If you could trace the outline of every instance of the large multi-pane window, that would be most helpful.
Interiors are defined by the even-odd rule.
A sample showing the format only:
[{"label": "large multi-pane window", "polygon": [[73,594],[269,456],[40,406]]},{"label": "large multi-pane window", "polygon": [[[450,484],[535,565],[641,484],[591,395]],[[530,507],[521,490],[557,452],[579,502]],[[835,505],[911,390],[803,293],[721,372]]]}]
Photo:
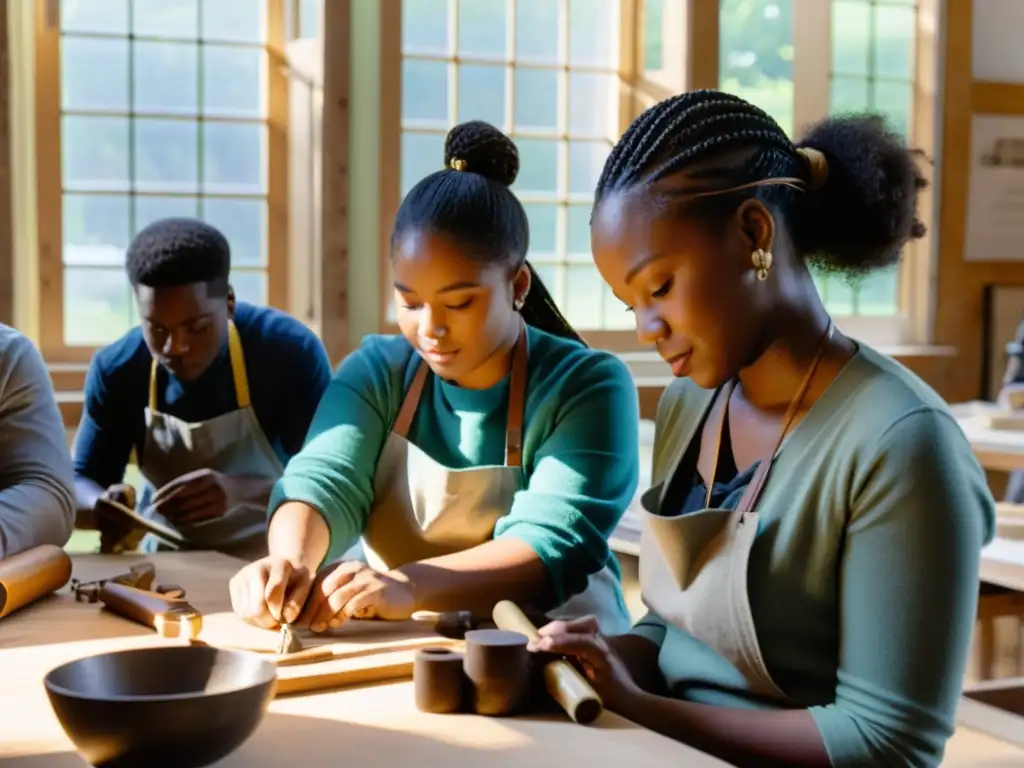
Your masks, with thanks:
[{"label": "large multi-pane window", "polygon": [[[915,94],[915,49],[917,10],[915,0],[832,0],[831,9],[832,30],[831,39],[830,110],[832,114],[870,110],[884,114],[893,128],[909,137]],[[840,315],[883,316],[899,314],[899,289],[900,271],[899,266],[871,275],[854,284],[833,277],[819,279],[819,289],[829,309]]]},{"label": "large multi-pane window", "polygon": [[[914,0],[722,0],[709,18],[706,4],[666,0],[402,0],[401,132],[395,198],[441,163],[444,132],[454,123],[475,117],[488,120],[510,132],[520,148],[523,167],[515,189],[529,210],[532,229],[531,257],[567,315],[581,331],[619,346],[636,346],[622,331],[631,329],[630,318],[609,295],[590,264],[588,221],[594,183],[609,146],[638,110],[685,87],[702,87],[712,82],[765,108],[789,134],[798,136],[808,120],[842,112],[868,109],[885,113],[894,128],[911,136],[916,90],[918,11]],[[880,329],[879,344],[903,340],[906,312],[899,282],[907,269],[896,268],[853,282],[841,276],[820,274],[815,277],[825,303],[844,328],[862,336]],[[709,62],[700,35],[716,29],[719,49]],[[816,29],[810,15],[824,22]]]},{"label": "large multi-pane window", "polygon": [[788,134],[792,135],[794,119],[794,80],[793,75],[794,45],[793,0],[721,0],[719,16],[719,87],[723,90],[735,94],[760,107],[770,114]]},{"label": "large multi-pane window", "polygon": [[[829,103],[822,106],[821,115],[870,110],[883,113],[895,129],[909,136],[915,93],[915,43],[917,32],[917,8],[914,0],[820,0],[830,2],[831,30],[830,39],[831,67],[821,75],[829,78]],[[794,124],[794,88],[793,63],[798,41],[794,33],[794,0],[720,0],[720,88],[748,99],[768,111],[788,132],[799,134],[803,126]],[[825,305],[837,317],[874,317],[895,316],[900,313],[899,266],[853,282],[836,275],[815,275]]]},{"label": "large multi-pane window", "polygon": [[513,189],[525,206],[531,225],[530,260],[569,320],[582,331],[632,328],[632,320],[602,283],[590,257],[589,219],[595,185],[610,147],[620,131],[617,72],[619,64],[619,0],[402,0],[401,195],[420,179],[442,166],[444,136],[451,126],[471,119],[485,120],[507,132],[519,146],[521,169]]},{"label": "large multi-pane window", "polygon": [[[60,329],[49,328],[47,348],[101,345],[119,336],[136,322],[132,296],[124,271],[125,250],[133,235],[156,219],[174,216],[198,217],[218,227],[230,241],[232,252],[232,284],[240,300],[267,303],[271,249],[288,221],[282,206],[271,206],[271,177],[277,173],[270,144],[287,137],[271,137],[269,104],[277,72],[268,63],[272,26],[281,35],[281,0],[62,0],[56,31],[44,25],[42,52],[47,52],[45,34],[53,34],[59,67],[45,61],[58,73],[59,97],[56,114],[37,108],[42,153],[59,148],[59,179],[55,179],[44,159],[40,167],[40,209],[59,210],[59,294],[42,297],[49,313],[63,315]],[[42,198],[46,194],[59,199],[59,208]],[[53,236],[41,225],[41,241]]]}]

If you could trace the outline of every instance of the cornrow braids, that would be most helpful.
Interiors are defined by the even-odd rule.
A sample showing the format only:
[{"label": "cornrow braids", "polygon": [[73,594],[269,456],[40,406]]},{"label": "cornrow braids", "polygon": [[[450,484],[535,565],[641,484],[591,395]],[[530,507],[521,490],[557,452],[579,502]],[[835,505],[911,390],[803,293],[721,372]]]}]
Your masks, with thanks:
[{"label": "cornrow braids", "polygon": [[[802,141],[796,145],[766,112],[736,96],[713,90],[695,90],[661,101],[636,118],[613,148],[600,175],[595,194],[595,211],[612,192],[653,185],[685,172],[680,184],[659,184],[659,194],[677,199],[684,206],[704,206],[727,214],[745,198],[755,197],[772,206],[787,224],[797,252],[821,268],[855,275],[896,263],[907,240],[923,236],[925,228],[916,215],[917,193],[927,185],[917,164],[921,154],[908,148],[903,137],[889,128],[884,117],[872,113],[830,117],[810,127]],[[813,150],[828,173],[818,174],[807,150]],[[819,189],[815,176],[826,177]]]},{"label": "cornrow braids", "polygon": [[610,155],[598,183],[596,199],[599,203],[610,191],[644,183],[651,184],[731,149],[754,147],[758,150],[745,168],[729,168],[735,184],[754,179],[736,179],[756,168],[791,177],[800,171],[800,163],[795,147],[775,121],[762,110],[736,97],[709,90],[684,93],[661,102],[648,110],[629,127]]}]

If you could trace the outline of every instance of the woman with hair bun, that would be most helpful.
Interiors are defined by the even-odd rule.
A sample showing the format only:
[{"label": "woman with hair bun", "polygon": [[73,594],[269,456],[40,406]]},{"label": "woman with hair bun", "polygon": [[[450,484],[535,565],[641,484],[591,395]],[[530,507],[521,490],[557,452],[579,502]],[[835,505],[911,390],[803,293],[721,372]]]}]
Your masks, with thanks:
[{"label": "woman with hair bun", "polygon": [[812,281],[811,264],[856,276],[896,264],[905,245],[925,231],[915,212],[922,179],[914,152],[875,115],[826,118],[795,145],[766,113],[736,96],[707,90],[686,93],[656,105],[636,119],[610,154],[598,185],[591,229],[594,258],[603,278],[636,319],[639,337],[656,348],[678,378],[665,391],[657,414],[652,488],[645,492],[640,566],[643,600],[649,611],[628,634],[609,637],[589,618],[545,626],[534,648],[579,658],[609,707],[645,726],[741,766],[935,766],[952,732],[975,617],[980,549],[994,534],[994,504],[983,473],[946,405],[926,384],[895,361],[835,328]]},{"label": "woman with hair bun", "polygon": [[[397,214],[391,244],[399,336],[370,336],[341,364],[320,405],[303,450],[291,460],[270,499],[269,556],[244,568],[230,583],[234,611],[251,622],[270,628],[288,622],[322,632],[356,616],[403,620],[417,610],[469,610],[486,615],[497,601],[508,598],[554,617],[594,614],[605,632],[625,631],[629,626],[616,563],[606,541],[633,497],[638,481],[638,407],[636,387],[626,367],[615,356],[588,348],[562,315],[527,260],[529,233],[525,210],[511,190],[520,162],[515,144],[499,130],[481,121],[457,125],[446,138],[444,168],[424,178],[407,194]],[[366,562],[350,560],[321,567],[361,539]]]}]

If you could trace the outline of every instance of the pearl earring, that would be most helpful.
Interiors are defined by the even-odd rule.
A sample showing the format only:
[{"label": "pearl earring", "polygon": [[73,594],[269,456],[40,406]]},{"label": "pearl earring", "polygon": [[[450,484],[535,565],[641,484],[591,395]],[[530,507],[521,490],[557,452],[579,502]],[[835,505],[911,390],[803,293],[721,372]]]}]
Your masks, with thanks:
[{"label": "pearl earring", "polygon": [[772,265],[772,253],[763,249],[757,249],[752,254],[752,262],[757,271],[757,278],[760,282],[766,280]]}]

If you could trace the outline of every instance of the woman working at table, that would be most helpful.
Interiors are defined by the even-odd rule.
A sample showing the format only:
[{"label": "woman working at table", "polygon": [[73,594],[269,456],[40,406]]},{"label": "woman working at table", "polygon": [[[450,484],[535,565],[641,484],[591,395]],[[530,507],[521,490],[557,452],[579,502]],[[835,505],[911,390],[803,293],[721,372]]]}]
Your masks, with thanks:
[{"label": "woman working at table", "polygon": [[915,157],[878,117],[854,116],[823,121],[797,147],[765,112],[730,94],[697,90],[655,105],[636,120],[612,151],[599,182],[591,233],[596,265],[616,295],[635,313],[639,337],[656,346],[678,378],[664,393],[657,415],[652,488],[646,493],[640,573],[647,614],[628,635],[606,638],[590,620],[552,623],[534,647],[579,657],[611,708],[644,725],[741,766],[937,766],[951,734],[975,615],[980,548],[993,535],[994,505],[981,469],[942,400],[920,380],[893,360],[836,330],[816,291],[808,263],[858,275],[895,264],[905,243],[924,232],[915,214],[917,191],[924,186]]},{"label": "woman working at table", "polygon": [[[392,239],[395,296],[401,336],[373,336],[343,362],[323,399],[302,452],[293,459],[270,497],[269,557],[244,568],[230,584],[234,610],[263,627],[297,621],[319,632],[354,616],[402,619],[419,609],[488,611],[500,598],[529,603],[554,615],[596,615],[607,632],[629,627],[615,561],[606,541],[635,493],[638,477],[638,408],[636,388],[628,371],[613,355],[588,349],[558,311],[526,257],[529,236],[526,212],[509,188],[518,173],[518,153],[512,141],[487,123],[473,122],[455,127],[445,141],[445,168],[426,177],[410,191],[398,211]],[[367,562],[348,561],[320,572],[311,590],[309,581],[326,558],[336,558],[360,536]]]}]

